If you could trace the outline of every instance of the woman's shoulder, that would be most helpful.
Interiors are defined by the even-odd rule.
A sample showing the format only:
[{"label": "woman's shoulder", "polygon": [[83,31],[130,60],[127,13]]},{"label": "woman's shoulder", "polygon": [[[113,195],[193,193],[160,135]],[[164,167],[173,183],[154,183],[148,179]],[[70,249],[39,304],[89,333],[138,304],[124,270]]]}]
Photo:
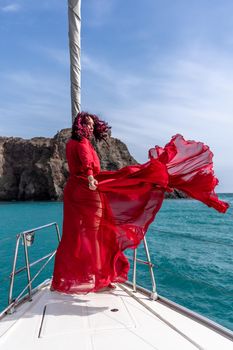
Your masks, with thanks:
[{"label": "woman's shoulder", "polygon": [[67,140],[66,147],[71,148],[89,147],[90,145],[90,143],[88,139],[84,137],[80,140],[81,141],[77,140],[71,138]]},{"label": "woman's shoulder", "polygon": [[81,140],[77,140],[72,138],[69,138],[66,143],[67,144],[74,144],[76,145],[82,143],[87,143],[89,142],[87,138],[83,137]]}]

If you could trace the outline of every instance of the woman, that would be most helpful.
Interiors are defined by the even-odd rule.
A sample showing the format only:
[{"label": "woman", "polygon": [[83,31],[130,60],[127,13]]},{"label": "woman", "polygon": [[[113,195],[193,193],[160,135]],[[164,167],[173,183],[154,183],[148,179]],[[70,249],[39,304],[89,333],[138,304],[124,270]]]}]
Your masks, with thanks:
[{"label": "woman", "polygon": [[[66,146],[66,155],[69,167],[70,175],[64,190],[64,210],[63,231],[62,238],[56,253],[54,271],[51,289],[67,293],[83,293],[100,290],[106,287],[110,289],[115,287],[110,283],[114,278],[117,273],[118,275],[117,281],[125,281],[129,269],[129,265],[128,261],[120,251],[116,241],[115,233],[111,231],[110,214],[104,194],[97,190],[97,186],[98,182],[95,176],[100,173],[100,161],[91,143],[92,136],[97,140],[106,139],[110,127],[104,122],[100,120],[97,116],[82,112],[75,119],[72,128],[72,135]],[[113,266],[120,265],[120,271],[113,271]],[[108,222],[106,227],[105,217],[108,217]]]},{"label": "woman", "polygon": [[106,140],[110,126],[96,116],[82,112],[77,115],[72,126],[72,136],[66,146],[66,153],[70,175],[64,190],[64,214],[62,238],[57,250],[51,289],[66,293],[85,293],[114,288],[111,282],[124,282],[127,278],[130,265],[123,252],[127,248],[133,249],[137,247],[146,233],[149,225],[154,219],[162,204],[165,191],[171,191],[175,188],[183,191],[192,197],[221,212],[226,212],[228,204],[219,200],[214,191],[218,181],[213,174],[212,153],[207,146],[200,142],[190,141],[185,141],[181,135],[175,135],[167,145],[163,148],[157,146],[149,150],[149,161],[144,164],[127,166],[117,171],[101,171],[99,159],[91,143],[91,138]]}]

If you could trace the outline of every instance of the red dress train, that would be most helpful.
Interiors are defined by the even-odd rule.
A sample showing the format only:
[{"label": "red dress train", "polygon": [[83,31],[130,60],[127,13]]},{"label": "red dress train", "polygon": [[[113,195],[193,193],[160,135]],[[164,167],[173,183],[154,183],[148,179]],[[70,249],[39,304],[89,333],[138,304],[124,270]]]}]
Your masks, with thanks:
[{"label": "red dress train", "polygon": [[[229,206],[226,202],[220,201],[214,191],[218,182],[213,172],[212,153],[207,146],[200,142],[190,141],[185,141],[181,135],[175,135],[167,145],[163,148],[157,146],[149,150],[149,161],[143,164],[127,166],[117,171],[101,171],[99,159],[89,140],[85,138],[80,142],[70,139],[66,146],[66,153],[70,174],[64,190],[64,213],[62,238],[57,250],[52,281],[52,286],[55,290],[66,293],[86,293],[98,290],[106,286],[111,282],[124,282],[127,278],[130,265],[123,252],[128,248],[136,248],[146,233],[149,225],[153,221],[163,202],[165,192],[175,188],[181,190],[190,196],[221,212],[225,212]],[[98,181],[97,190],[89,190],[87,177],[91,173]]]}]

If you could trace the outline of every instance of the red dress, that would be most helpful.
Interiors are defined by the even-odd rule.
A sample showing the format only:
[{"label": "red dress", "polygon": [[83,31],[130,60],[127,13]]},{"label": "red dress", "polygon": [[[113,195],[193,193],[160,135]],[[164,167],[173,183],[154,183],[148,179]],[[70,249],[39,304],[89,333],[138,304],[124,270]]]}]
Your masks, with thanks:
[{"label": "red dress", "polygon": [[[174,188],[182,190],[190,196],[221,212],[225,212],[229,205],[219,199],[213,190],[218,182],[213,172],[212,153],[207,146],[200,142],[190,141],[185,141],[181,135],[175,135],[167,145],[163,148],[157,146],[149,150],[149,161],[143,164],[127,166],[117,171],[101,171],[99,159],[89,140],[85,138],[80,142],[70,139],[66,146],[66,153],[70,174],[64,190],[64,213],[62,238],[57,250],[52,281],[52,286],[55,290],[66,293],[86,293],[98,290],[112,282],[124,282],[127,278],[130,266],[128,260],[123,253],[125,249],[137,247],[146,233],[149,225],[154,219],[162,204],[165,191],[170,191]],[[87,176],[93,174],[98,181],[97,190],[89,190]]]}]

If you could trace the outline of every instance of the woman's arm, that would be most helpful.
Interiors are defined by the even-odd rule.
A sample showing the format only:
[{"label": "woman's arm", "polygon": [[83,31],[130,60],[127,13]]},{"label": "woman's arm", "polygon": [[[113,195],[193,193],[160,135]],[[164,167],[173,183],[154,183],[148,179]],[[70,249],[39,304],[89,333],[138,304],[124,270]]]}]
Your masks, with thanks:
[{"label": "woman's arm", "polygon": [[93,173],[93,156],[91,147],[89,141],[85,138],[83,138],[79,143],[78,141],[77,148],[78,153],[81,163],[82,169],[85,175],[87,175],[88,180],[90,189],[94,190],[97,188],[96,185],[99,182],[94,178]]}]

